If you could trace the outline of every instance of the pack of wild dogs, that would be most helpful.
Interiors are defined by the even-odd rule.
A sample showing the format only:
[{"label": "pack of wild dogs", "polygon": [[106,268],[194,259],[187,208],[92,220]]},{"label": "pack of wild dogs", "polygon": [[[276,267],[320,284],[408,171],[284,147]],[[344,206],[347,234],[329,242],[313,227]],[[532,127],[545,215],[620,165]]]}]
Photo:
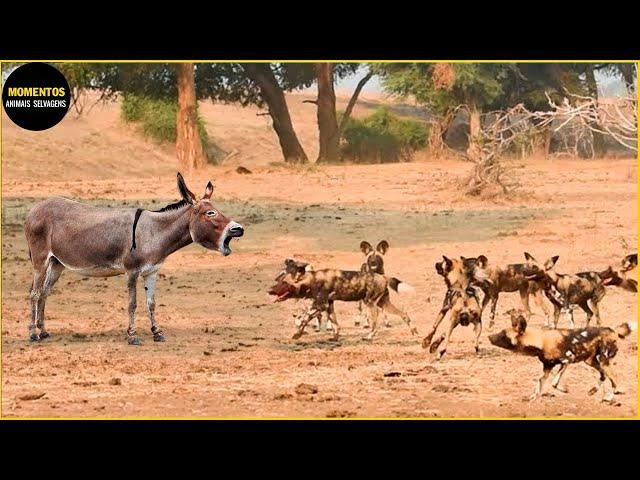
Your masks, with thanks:
[{"label": "pack of wild dogs", "polygon": [[[473,327],[475,353],[479,353],[483,311],[490,302],[489,326],[493,327],[499,294],[505,292],[519,292],[523,309],[511,309],[505,313],[511,317],[511,327],[487,337],[493,346],[536,357],[543,363],[543,374],[537,382],[531,400],[537,398],[555,366],[559,366],[552,381],[552,387],[562,392],[567,390],[559,383],[569,364],[583,362],[600,372],[599,384],[588,392],[592,395],[603,387],[603,401],[612,402],[614,394],[621,393],[611,369],[611,361],[617,353],[617,340],[626,338],[637,326],[637,322],[626,322],[613,329],[601,326],[599,305],[606,293],[606,287],[616,287],[637,293],[637,281],[627,276],[629,272],[637,267],[637,254],[626,255],[616,268],[609,266],[606,270],[564,274],[556,272],[557,255],[542,263],[525,251],[525,262],[503,266],[491,264],[486,256],[450,258],[444,256],[435,265],[436,273],[443,277],[446,289],[442,306],[432,327],[422,341],[422,347],[429,350],[439,361],[445,355],[454,329],[459,325]],[[278,302],[290,299],[310,299],[311,303],[296,321],[295,339],[300,338],[309,322],[316,320],[316,330],[320,330],[322,315],[327,314],[327,325],[336,341],[339,336],[339,326],[334,305],[335,301],[358,302],[369,309],[365,327],[371,329],[363,339],[371,341],[379,330],[379,312],[399,316],[408,326],[413,336],[419,333],[408,314],[391,302],[390,290],[400,293],[414,293],[414,288],[399,279],[385,274],[384,257],[390,244],[384,239],[374,249],[368,241],[361,241],[360,248],[365,258],[360,270],[317,269],[307,263],[288,258],[269,292]],[[546,320],[545,328],[528,327],[527,322],[531,318],[530,295],[543,310]],[[576,329],[573,314],[575,305],[586,313],[586,326]],[[557,328],[562,311],[569,314],[569,328]],[[435,337],[439,327],[448,314],[448,321],[442,333]],[[552,304],[553,314],[545,302],[544,297]],[[597,327],[589,326],[595,315]],[[610,389],[604,385],[608,378]]]},{"label": "pack of wild dogs", "polygon": [[[603,400],[611,402],[619,390],[611,369],[611,360],[617,353],[617,340],[626,338],[638,323],[622,323],[617,328],[601,327],[599,306],[609,286],[637,293],[637,281],[627,276],[637,267],[637,254],[626,255],[618,265],[601,270],[562,275],[556,271],[557,255],[540,264],[530,253],[525,253],[523,263],[501,266],[490,263],[486,256],[449,258],[444,255],[434,268],[443,279],[446,287],[442,306],[431,329],[421,342],[439,360],[444,357],[455,327],[472,325],[475,335],[475,352],[479,353],[483,312],[490,302],[489,327],[493,326],[499,293],[518,291],[524,309],[508,311],[512,326],[487,337],[492,345],[539,358],[543,365],[543,373],[531,398],[539,396],[554,367],[560,366],[551,382],[554,388],[563,391],[560,381],[569,363],[583,362],[600,372],[599,384],[588,392],[593,395],[603,386]],[[245,229],[211,204],[213,185],[209,181],[200,199],[189,189],[179,172],[177,178],[181,200],[156,211],[142,209],[98,207],[63,198],[51,198],[36,205],[26,217],[25,232],[34,275],[30,289],[31,317],[29,324],[29,340],[36,343],[51,336],[45,326],[45,302],[64,269],[83,276],[105,277],[125,274],[129,295],[127,342],[132,345],[141,345],[135,326],[137,282],[142,276],[146,298],[146,307],[154,342],[165,342],[165,334],[155,320],[155,289],[158,270],[169,255],[193,242],[229,256],[231,239],[242,237]],[[359,245],[365,259],[359,270],[317,269],[307,263],[288,258],[268,293],[278,302],[289,299],[310,300],[310,304],[296,321],[295,339],[300,338],[311,321],[319,331],[323,315],[335,341],[339,338],[340,329],[334,302],[358,302],[359,314],[356,326],[362,319],[369,330],[364,339],[371,342],[380,330],[380,313],[388,327],[387,315],[399,316],[407,325],[412,335],[419,334],[408,313],[392,303],[391,290],[400,294],[415,293],[414,287],[385,273],[384,258],[390,246],[385,239],[374,247],[365,240]],[[547,317],[545,328],[527,327],[532,312],[528,303],[531,295]],[[573,309],[577,306],[586,313],[586,326],[575,328]],[[562,311],[569,314],[569,328],[557,328]],[[436,337],[439,326],[449,316],[443,332]],[[543,297],[552,304],[552,314]],[[594,315],[597,326],[589,326]],[[610,389],[604,385],[608,378]]]}]

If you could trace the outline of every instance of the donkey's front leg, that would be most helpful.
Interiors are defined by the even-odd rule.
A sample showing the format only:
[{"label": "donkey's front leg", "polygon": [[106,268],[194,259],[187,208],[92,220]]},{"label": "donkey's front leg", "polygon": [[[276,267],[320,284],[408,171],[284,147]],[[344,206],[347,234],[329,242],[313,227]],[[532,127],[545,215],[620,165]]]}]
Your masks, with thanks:
[{"label": "donkey's front leg", "polygon": [[151,327],[151,331],[155,342],[164,342],[165,340],[164,334],[157,324],[155,318],[155,290],[157,277],[157,273],[155,272],[144,276],[144,285],[146,296],[146,305]]},{"label": "donkey's front leg", "polygon": [[129,300],[128,312],[129,316],[129,325],[127,332],[128,343],[131,345],[139,345],[141,344],[135,332],[135,313],[137,305],[136,301],[137,287],[137,281],[139,274],[138,272],[128,272],[127,277]]}]

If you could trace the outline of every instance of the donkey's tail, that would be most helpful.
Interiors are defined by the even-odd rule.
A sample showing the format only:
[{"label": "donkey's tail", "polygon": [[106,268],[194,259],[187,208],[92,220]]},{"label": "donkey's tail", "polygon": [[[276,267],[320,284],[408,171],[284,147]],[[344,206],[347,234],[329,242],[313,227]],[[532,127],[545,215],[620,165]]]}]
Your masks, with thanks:
[{"label": "donkey's tail", "polygon": [[402,293],[410,294],[415,292],[414,287],[394,277],[388,279],[388,284],[391,289],[399,293],[404,294]]}]

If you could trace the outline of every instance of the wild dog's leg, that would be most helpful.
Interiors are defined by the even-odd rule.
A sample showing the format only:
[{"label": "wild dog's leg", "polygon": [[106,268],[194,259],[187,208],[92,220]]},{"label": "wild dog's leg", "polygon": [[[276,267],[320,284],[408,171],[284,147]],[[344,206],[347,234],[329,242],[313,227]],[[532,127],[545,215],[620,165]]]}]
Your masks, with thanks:
[{"label": "wild dog's leg", "polygon": [[45,328],[45,305],[47,298],[56,282],[57,282],[61,274],[65,267],[54,257],[50,257],[45,274],[41,293],[37,303],[37,327],[40,331],[39,337],[41,340],[49,337],[50,335]]},{"label": "wild dog's leg", "polygon": [[601,367],[605,374],[608,379],[610,380],[612,389],[612,394],[623,394],[624,392],[619,389],[613,373],[607,359],[606,363],[601,363]]},{"label": "wild dog's leg", "polygon": [[436,359],[439,360],[443,357],[446,352],[450,338],[454,329],[458,323],[458,317],[456,314],[452,314],[450,321],[443,340],[444,345],[438,352]]},{"label": "wild dog's leg", "polygon": [[495,313],[499,296],[499,292],[494,292],[494,294],[491,298],[491,306],[490,321],[489,326],[490,328],[494,325]]},{"label": "wild dog's leg", "polygon": [[[588,304],[586,300],[584,300],[578,303],[578,304],[585,312],[587,316],[586,325],[586,327],[589,327],[590,322],[592,317],[593,317],[593,311],[590,309]],[[571,328],[574,328],[573,317],[573,313],[572,311],[571,318]]]},{"label": "wild dog's leg", "polygon": [[559,319],[561,311],[561,307],[559,304],[555,304],[554,302],[554,309],[553,324],[553,328],[557,330],[557,326]]},{"label": "wild dog's leg", "polygon": [[431,330],[426,337],[425,336],[422,342],[422,347],[427,348],[429,347],[438,327],[444,318],[451,308],[451,297],[452,293],[451,290],[448,290],[445,295],[441,309]]},{"label": "wild dog's leg", "polygon": [[596,318],[597,326],[601,326],[601,320],[600,316],[599,307],[597,300],[593,299],[591,301],[591,308]]},{"label": "wild dog's leg", "polygon": [[151,331],[153,335],[153,340],[157,342],[165,342],[165,337],[163,332],[157,324],[155,318],[155,292],[157,277],[157,273],[155,272],[144,277],[144,285],[146,297],[146,304],[148,316],[150,321]]},{"label": "wild dog's leg", "polygon": [[410,329],[411,333],[414,335],[418,334],[417,328],[413,325],[410,318],[407,313],[401,310],[392,304],[389,299],[388,295],[383,298],[380,305],[384,313],[388,313],[392,315],[400,316]]},{"label": "wild dog's leg", "polygon": [[375,303],[368,304],[370,314],[369,314],[371,325],[371,330],[368,335],[363,338],[366,340],[372,340],[376,334],[378,330],[378,308]]},{"label": "wild dog's leg", "polygon": [[552,380],[552,387],[563,393],[568,393],[568,391],[566,387],[560,386],[560,383],[561,379],[569,364],[565,362],[561,367]]},{"label": "wild dog's leg", "polygon": [[526,286],[520,287],[519,292],[524,310],[526,314],[526,320],[529,321],[531,316],[531,311],[529,303],[529,300],[528,285],[524,285]]},{"label": "wild dog's leg", "polygon": [[[483,290],[484,294],[484,295],[481,306],[481,314],[483,314],[485,308],[488,304],[492,297],[491,292],[490,290]],[[490,318],[490,322],[489,327],[492,327],[494,323],[493,318]]]},{"label": "wild dog's leg", "polygon": [[137,280],[140,273],[132,271],[127,273],[127,279],[129,298],[128,312],[129,318],[129,326],[127,330],[128,343],[131,345],[139,345],[141,344],[135,332],[135,313],[137,306],[137,301],[136,297],[137,291]]},{"label": "wild dog's leg", "polygon": [[482,325],[481,321],[477,321],[474,325],[475,341],[475,350],[476,354],[479,354],[479,343],[481,335],[482,329]]},{"label": "wild dog's leg", "polygon": [[333,301],[329,301],[328,305],[328,309],[327,311],[329,320],[333,326],[333,335],[332,340],[338,340],[339,336],[339,327],[336,316],[335,312],[334,303]]},{"label": "wild dog's leg", "polygon": [[534,300],[539,307],[543,310],[545,317],[545,325],[550,328],[551,322],[550,313],[547,305],[545,304],[541,290],[536,290],[533,294]]},{"label": "wild dog's leg", "polygon": [[302,335],[306,326],[316,315],[320,310],[316,309],[315,303],[308,311],[300,323],[297,330],[293,335],[292,339],[299,339]]},{"label": "wild dog's leg", "polygon": [[[601,364],[595,357],[584,362],[591,366],[595,369],[600,373],[599,381],[598,385],[591,388],[588,393],[591,395],[595,394],[602,386],[603,390],[603,402],[612,402],[616,391],[616,384],[614,379],[610,375],[610,371],[607,366]],[[606,378],[609,378],[611,384],[611,388],[608,392],[605,385]]]},{"label": "wild dog's leg", "polygon": [[541,395],[543,386],[550,374],[553,368],[553,364],[543,363],[543,374],[538,380],[535,387],[533,392],[529,399],[531,401],[535,400],[537,397]]}]

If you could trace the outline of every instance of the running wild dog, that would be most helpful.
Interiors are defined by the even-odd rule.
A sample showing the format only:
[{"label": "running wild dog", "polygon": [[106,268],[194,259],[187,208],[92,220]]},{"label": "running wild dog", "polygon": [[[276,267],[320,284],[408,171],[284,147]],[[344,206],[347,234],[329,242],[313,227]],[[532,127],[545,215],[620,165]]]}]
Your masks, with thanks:
[{"label": "running wild dog", "polygon": [[199,200],[187,187],[182,175],[178,172],[177,181],[182,200],[156,211],[128,208],[110,208],[98,207],[63,198],[51,198],[35,206],[28,214],[25,225],[25,232],[34,273],[30,292],[31,302],[30,341],[37,341],[50,336],[45,327],[45,303],[48,295],[64,269],[83,276],[104,277],[126,274],[129,294],[129,323],[127,334],[128,344],[141,345],[135,331],[136,286],[139,275],[143,277],[146,295],[146,304],[154,341],[160,342],[166,339],[155,319],[155,289],[157,272],[166,258],[175,251],[195,242],[210,250],[217,250],[225,256],[231,253],[229,245],[232,238],[243,236],[244,228],[228,218],[213,206],[210,200],[214,188],[211,182],[207,184],[203,197]]},{"label": "running wild dog", "polygon": [[[435,353],[439,346],[444,342],[443,347],[438,351],[437,360],[441,359],[445,354],[453,331],[457,325],[466,326],[470,324],[474,325],[475,341],[475,351],[479,354],[479,341],[482,327],[481,322],[482,311],[474,285],[492,282],[480,266],[484,262],[479,258],[467,258],[453,259],[443,256],[443,261],[436,263],[435,267],[438,274],[443,276],[447,289],[441,310],[430,332],[422,341],[422,348],[429,348],[430,353]],[[451,312],[447,329],[436,341],[432,341],[438,327],[448,312]]]},{"label": "running wild dog", "polygon": [[315,270],[308,270],[308,264],[288,259],[285,262],[285,269],[276,279],[277,283],[269,290],[269,294],[276,295],[275,301],[282,301],[288,298],[309,298],[313,300],[311,307],[303,318],[293,338],[298,339],[302,335],[307,324],[323,312],[327,312],[330,320],[333,325],[333,339],[339,339],[339,327],[336,317],[334,305],[334,301],[363,301],[369,309],[372,322],[371,331],[364,339],[372,340],[378,330],[378,309],[400,316],[407,324],[411,330],[412,334],[417,334],[417,329],[413,325],[408,315],[393,305],[390,300],[389,288],[401,293],[408,293],[413,291],[412,287],[395,278],[387,278],[379,274],[357,271],[349,271],[333,269]]},{"label": "running wild dog", "polygon": [[557,328],[558,319],[562,308],[568,309],[570,313],[570,327],[574,328],[573,312],[569,306],[578,305],[587,315],[586,327],[588,327],[591,319],[595,314],[598,327],[601,323],[599,308],[599,304],[606,292],[604,282],[596,272],[589,272],[584,276],[556,273],[555,266],[559,256],[553,256],[542,265],[529,254],[524,253],[529,265],[525,274],[529,279],[544,282],[545,293],[554,306],[553,328]]},{"label": "running wild dog", "polygon": [[561,366],[552,380],[552,387],[566,394],[566,388],[560,386],[560,381],[569,364],[583,362],[598,371],[600,375],[598,385],[589,390],[589,395],[595,394],[605,383],[608,378],[612,387],[608,390],[603,388],[603,401],[612,402],[615,393],[623,393],[617,389],[617,383],[611,370],[610,361],[618,354],[617,340],[626,338],[631,332],[637,329],[637,323],[623,323],[614,329],[606,327],[592,327],[573,329],[544,329],[528,328],[526,320],[517,310],[513,309],[506,313],[511,316],[511,327],[489,336],[490,343],[498,347],[530,356],[535,356],[543,363],[543,373],[536,383],[535,389],[529,399],[534,400],[541,394],[544,384],[555,366]]}]

